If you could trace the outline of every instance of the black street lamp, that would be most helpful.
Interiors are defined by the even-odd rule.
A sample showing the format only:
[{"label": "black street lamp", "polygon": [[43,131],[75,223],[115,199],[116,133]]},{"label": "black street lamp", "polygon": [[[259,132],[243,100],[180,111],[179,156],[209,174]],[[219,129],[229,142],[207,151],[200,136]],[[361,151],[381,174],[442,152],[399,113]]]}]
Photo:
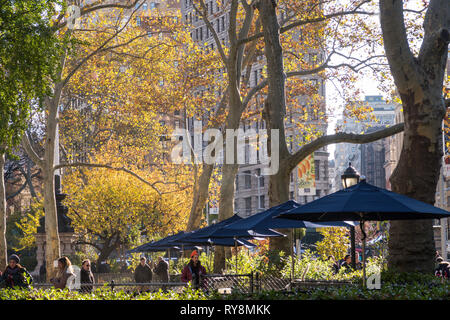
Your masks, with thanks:
[{"label": "black street lamp", "polygon": [[[344,188],[348,188],[360,182],[360,176],[358,172],[355,168],[351,166],[351,162],[349,162],[349,166],[344,172],[341,176],[342,184]],[[352,261],[351,263],[354,270],[356,270],[356,256],[355,233],[355,227],[350,227],[351,247],[351,257]]]},{"label": "black street lamp", "polygon": [[360,176],[358,172],[355,168],[351,166],[351,162],[349,162],[349,166],[344,172],[341,176],[342,184],[344,188],[347,188],[356,184],[359,183],[360,179]]}]

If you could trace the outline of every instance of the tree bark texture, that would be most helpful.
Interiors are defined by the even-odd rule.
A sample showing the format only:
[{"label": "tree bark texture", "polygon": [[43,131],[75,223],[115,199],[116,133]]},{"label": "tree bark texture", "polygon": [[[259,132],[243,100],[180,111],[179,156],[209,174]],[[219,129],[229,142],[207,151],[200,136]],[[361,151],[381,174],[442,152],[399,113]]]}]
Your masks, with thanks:
[{"label": "tree bark texture", "polygon": [[[436,188],[439,178],[443,152],[442,137],[442,122],[445,115],[445,104],[442,92],[449,39],[450,13],[450,2],[446,0],[431,0],[424,20],[424,37],[418,57],[414,56],[409,48],[403,14],[403,1],[380,0],[380,18],[386,54],[396,87],[402,101],[405,123],[403,146],[398,164],[390,179],[393,191],[434,205]],[[390,228],[388,268],[404,272],[433,272],[435,250],[431,220],[417,220],[415,221],[391,221]]]},{"label": "tree bark texture", "polygon": [[6,196],[4,176],[5,154],[1,154],[0,157],[0,270],[4,270],[6,267],[8,262],[7,259],[7,252],[6,229]]}]

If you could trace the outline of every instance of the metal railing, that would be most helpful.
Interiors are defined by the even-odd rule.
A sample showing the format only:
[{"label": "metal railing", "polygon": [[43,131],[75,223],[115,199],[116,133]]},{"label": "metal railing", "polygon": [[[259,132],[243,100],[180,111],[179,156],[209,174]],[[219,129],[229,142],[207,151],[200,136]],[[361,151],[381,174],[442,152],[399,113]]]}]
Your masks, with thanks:
[{"label": "metal railing", "polygon": [[[320,280],[298,279],[291,280],[287,278],[281,278],[274,275],[262,274],[259,272],[252,272],[248,274],[211,274],[201,275],[199,283],[197,287],[194,280],[192,284],[194,288],[203,290],[208,293],[216,291],[222,294],[228,294],[234,292],[245,294],[251,294],[263,291],[270,291],[305,290],[315,288],[323,288],[341,286],[347,285],[352,286],[357,285],[349,281],[330,281]],[[146,291],[155,292],[161,289],[164,291],[170,290],[181,292],[188,284],[180,281],[180,275],[171,275],[169,282],[163,282],[157,281],[146,283],[135,283],[133,274],[111,274],[94,274],[95,284],[85,284],[86,287],[91,286],[96,289],[107,290],[122,290],[126,292],[139,292]],[[33,283],[33,287],[38,288],[49,288],[54,286],[48,283]]]},{"label": "metal railing", "polygon": [[[146,283],[124,282],[115,282],[113,279],[109,282],[89,284],[80,284],[79,287],[75,286],[70,290],[77,291],[81,291],[83,292],[90,291],[89,288],[93,288],[93,290],[109,290],[113,291],[118,290],[122,290],[125,292],[156,292],[160,290],[160,289],[164,291],[171,290],[177,292],[181,292],[187,285],[187,283],[181,282],[154,282]],[[48,283],[37,283],[31,285],[35,288],[50,288],[55,285]]]},{"label": "metal railing", "polygon": [[247,293],[253,293],[255,289],[255,283],[254,274],[253,272],[249,274],[224,274],[226,275],[218,274],[212,274],[202,275],[200,278],[200,288],[208,292],[213,291],[217,291],[220,293],[227,294],[232,292]]}]

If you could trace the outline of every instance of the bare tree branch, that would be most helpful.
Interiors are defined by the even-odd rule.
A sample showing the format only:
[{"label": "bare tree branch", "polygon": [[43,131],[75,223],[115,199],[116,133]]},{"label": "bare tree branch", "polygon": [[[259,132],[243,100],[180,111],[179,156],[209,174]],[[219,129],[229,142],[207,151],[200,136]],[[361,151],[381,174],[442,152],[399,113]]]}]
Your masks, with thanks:
[{"label": "bare tree branch", "polygon": [[159,181],[155,182],[155,183],[151,183],[132,171],[123,167],[114,167],[109,165],[103,164],[88,163],[80,162],[75,162],[73,163],[63,163],[56,165],[53,167],[53,171],[63,168],[68,167],[85,167],[100,168],[104,168],[117,171],[122,171],[127,173],[133,176],[142,182],[148,185],[152,188],[160,195],[162,195],[161,191],[154,185],[161,182]]},{"label": "bare tree branch", "polygon": [[228,65],[228,58],[225,53],[224,49],[221,43],[216,31],[207,16],[207,9],[205,4],[203,0],[200,0],[199,2],[202,9],[201,11],[193,2],[193,6],[196,12],[200,14],[206,26],[212,34],[221,57],[225,66],[227,67]]},{"label": "bare tree branch", "polygon": [[[82,65],[95,55],[103,51],[105,51],[109,49],[113,49],[127,44],[131,42],[131,40],[126,42],[125,44],[118,45],[112,46],[107,49],[105,49],[106,45],[111,41],[126,28],[135,13],[139,8],[138,8],[132,12],[129,17],[126,23],[110,37],[101,45],[95,50],[82,59],[68,74],[64,80],[62,82],[62,86],[60,87],[64,87],[70,79]],[[132,41],[136,40],[136,39],[141,37],[144,35],[140,35],[132,39]]]},{"label": "bare tree branch", "polygon": [[[136,0],[129,4],[112,3],[104,4],[97,4],[100,2],[89,4],[82,8],[80,12],[80,16],[83,16],[95,11],[103,9],[111,8],[124,9],[130,9],[134,7],[139,1],[140,0]],[[54,29],[57,30],[62,28],[67,25],[67,20],[61,23],[60,21],[61,21],[65,14],[65,12],[59,15],[56,20],[55,23]],[[139,6],[142,6],[143,2],[142,4]]]},{"label": "bare tree branch", "polygon": [[378,130],[372,133],[366,134],[357,134],[341,132],[336,134],[331,135],[327,135],[320,137],[308,144],[303,147],[289,157],[286,164],[291,168],[290,171],[291,171],[304,159],[310,154],[319,149],[327,145],[346,142],[347,143],[361,144],[368,143],[384,138],[388,137],[401,132],[404,130],[404,123],[400,123],[387,128]]},{"label": "bare tree branch", "polygon": [[22,140],[21,143],[27,154],[33,162],[41,168],[43,168],[44,162],[44,160],[38,156],[38,155],[35,151],[32,146],[29,138],[27,133],[25,131],[22,136]]},{"label": "bare tree branch", "polygon": [[[358,9],[365,4],[370,2],[372,0],[364,0],[353,9],[351,10],[347,10],[333,13],[314,18],[299,20],[287,25],[280,28],[280,34],[284,33],[294,28],[299,26],[313,23],[322,22],[329,19],[342,16],[354,14],[372,15],[376,14],[374,12],[362,11]],[[263,37],[263,32],[259,32],[250,37],[243,39],[238,40],[238,46],[255,40]]]}]

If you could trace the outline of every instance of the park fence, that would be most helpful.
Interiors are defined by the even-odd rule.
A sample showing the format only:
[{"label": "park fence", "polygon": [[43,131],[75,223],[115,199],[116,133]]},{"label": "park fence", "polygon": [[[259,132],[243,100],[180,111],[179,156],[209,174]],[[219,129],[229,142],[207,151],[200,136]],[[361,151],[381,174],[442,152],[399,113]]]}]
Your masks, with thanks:
[{"label": "park fence", "polygon": [[[217,291],[218,293],[225,294],[235,293],[246,294],[258,293],[262,291],[289,291],[293,290],[302,291],[314,288],[324,288],[356,285],[349,281],[328,281],[301,279],[292,280],[284,278],[280,278],[274,275],[266,274],[262,274],[259,272],[252,272],[248,274],[213,274],[201,275],[198,288],[208,293]],[[165,291],[170,290],[181,293],[188,284],[181,282],[181,274],[170,275],[169,282],[161,282],[157,278],[148,283],[136,283],[132,273],[98,273],[93,275],[95,280],[94,288],[104,290],[122,290],[126,292],[140,292],[144,291],[155,292],[161,290]],[[39,288],[46,288],[53,286],[47,283],[34,283],[33,286]]]}]

